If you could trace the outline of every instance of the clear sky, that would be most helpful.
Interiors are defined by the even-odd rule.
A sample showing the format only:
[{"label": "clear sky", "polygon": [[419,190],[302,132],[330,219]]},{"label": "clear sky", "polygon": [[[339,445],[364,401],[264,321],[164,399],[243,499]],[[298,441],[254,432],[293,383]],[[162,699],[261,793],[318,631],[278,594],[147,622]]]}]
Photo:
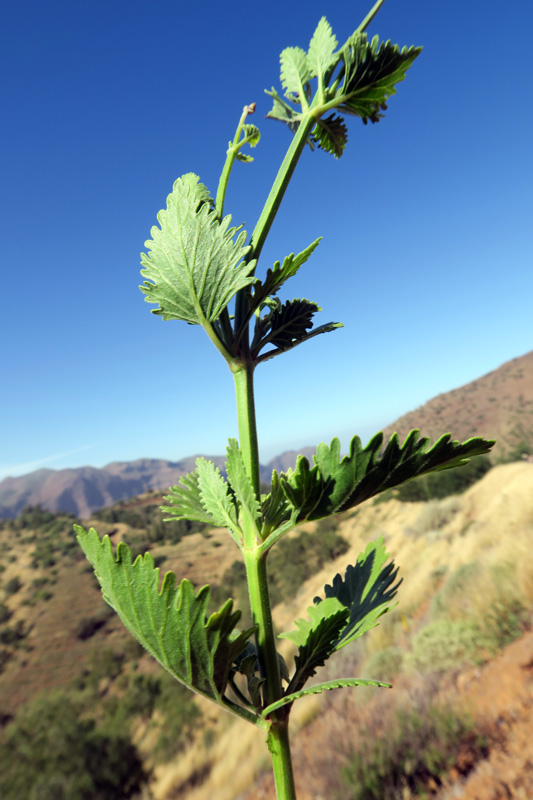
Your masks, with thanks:
[{"label": "clear sky", "polygon": [[[175,459],[196,453],[221,454],[236,429],[232,378],[201,328],[155,318],[140,292],[139,255],[176,177],[193,170],[214,194],[228,143],[245,103],[258,102],[254,121],[263,133],[252,164],[235,164],[224,210],[251,232],[292,134],[281,123],[264,119],[271,102],[262,90],[279,85],[279,52],[288,45],[306,46],[319,18],[325,13],[341,43],[356,28],[372,3],[281,0],[244,4],[147,0],[19,0],[5,5],[0,23],[3,94],[1,219],[3,252],[0,478],[44,467],[59,468],[147,457]],[[341,321],[346,327],[307,343],[257,369],[257,404],[262,462],[282,451],[356,433],[364,438],[439,393],[464,384],[533,348],[533,270],[531,45],[533,10],[531,2],[388,0],[368,32],[402,45],[424,45],[424,50],[391,100],[385,119],[375,126],[351,117],[347,151],[339,161],[320,151],[305,151],[265,248],[258,272],[323,235],[321,246],[281,296],[307,297],[324,307],[318,322]]]}]

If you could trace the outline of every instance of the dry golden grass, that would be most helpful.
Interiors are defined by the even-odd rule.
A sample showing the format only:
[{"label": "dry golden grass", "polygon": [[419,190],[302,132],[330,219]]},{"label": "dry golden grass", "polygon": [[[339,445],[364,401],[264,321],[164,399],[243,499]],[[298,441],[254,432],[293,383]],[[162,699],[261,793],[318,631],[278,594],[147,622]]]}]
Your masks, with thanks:
[{"label": "dry golden grass", "polygon": [[[486,606],[502,592],[515,594],[525,602],[533,605],[533,549],[530,542],[533,529],[533,464],[516,463],[496,467],[463,495],[434,503],[429,513],[424,503],[401,503],[395,500],[379,504],[368,503],[342,520],[340,532],[350,543],[350,550],[304,584],[289,604],[274,609],[274,618],[278,630],[291,630],[295,618],[304,615],[314,596],[322,593],[324,584],[330,582],[336,572],[343,572],[348,563],[352,563],[371,540],[383,534],[389,552],[399,566],[403,580],[399,593],[399,606],[382,620],[382,624],[367,635],[364,649],[367,655],[392,645],[404,643],[429,617],[430,602],[447,577],[461,566],[475,561],[481,564],[480,572],[469,588],[469,600],[473,614],[481,614]],[[258,774],[268,767],[268,757],[262,735],[244,723],[227,718],[216,723],[220,735],[209,748],[202,744],[188,751],[176,764],[158,768],[153,788],[155,800],[168,800],[180,796],[192,800],[237,800],[252,786]],[[312,697],[301,701],[294,707],[292,728],[295,732],[324,709],[322,698]],[[202,774],[204,768],[205,778],[201,785],[188,787],[183,794],[176,793],[177,787],[186,787],[191,776]],[[435,530],[430,523],[430,515],[449,519]],[[291,654],[290,643],[284,640],[280,648],[287,658]],[[332,659],[328,675],[338,674]],[[489,581],[486,576],[494,576],[498,579]],[[339,664],[345,665],[339,653]]]}]

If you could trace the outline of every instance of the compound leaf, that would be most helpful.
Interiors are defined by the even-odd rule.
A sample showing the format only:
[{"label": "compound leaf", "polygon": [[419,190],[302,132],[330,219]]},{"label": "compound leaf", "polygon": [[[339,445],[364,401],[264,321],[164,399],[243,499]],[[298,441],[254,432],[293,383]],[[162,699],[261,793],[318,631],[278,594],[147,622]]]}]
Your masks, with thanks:
[{"label": "compound leaf", "polygon": [[398,434],[393,434],[382,454],[383,434],[378,432],[363,449],[359,437],[353,437],[348,455],[340,458],[340,441],[335,437],[329,447],[323,443],[318,446],[313,468],[305,457],[298,457],[295,469],[279,475],[281,486],[290,504],[296,513],[297,522],[320,519],[334,513],[350,509],[375,495],[409,480],[432,471],[465,465],[472,456],[488,453],[495,442],[476,437],[461,443],[452,440],[450,434],[445,434],[430,448],[428,438],[420,438],[419,430],[412,430],[401,446]]},{"label": "compound leaf", "polygon": [[318,694],[322,692],[339,688],[361,686],[373,686],[385,688],[392,688],[391,684],[373,680],[349,678],[347,679],[336,679],[331,681],[320,683],[302,690],[286,695],[282,698],[266,707],[261,714],[262,718],[267,718],[269,714],[287,704],[291,704],[296,700],[304,696]]},{"label": "compound leaf", "polygon": [[180,682],[219,703],[224,695],[232,664],[244,649],[254,629],[239,634],[235,629],[240,617],[240,611],[233,612],[231,599],[227,601],[220,610],[206,617],[210,593],[209,585],[202,587],[195,596],[191,581],[183,580],[176,586],[176,576],[171,572],[166,572],[159,590],[159,568],[154,567],[153,557],[148,553],[132,562],[130,548],[123,543],[119,543],[115,557],[108,535],[101,540],[93,528],[88,531],[76,524],[77,539],[96,573],[105,600],[118,614],[126,627],[153,656]]},{"label": "compound leaf", "polygon": [[238,229],[229,227],[231,217],[227,216],[221,222],[217,217],[207,190],[193,172],[176,179],[172,192],[167,198],[167,208],[159,212],[157,217],[160,227],[154,226],[151,231],[152,239],[145,243],[150,252],[141,254],[142,275],[147,279],[141,287],[147,302],[160,304],[154,312],[165,320],[178,319],[193,324],[203,325],[215,321],[238,291],[254,282],[252,274],[256,262],[243,262],[250,248],[245,246],[246,232],[242,230],[234,241]]}]

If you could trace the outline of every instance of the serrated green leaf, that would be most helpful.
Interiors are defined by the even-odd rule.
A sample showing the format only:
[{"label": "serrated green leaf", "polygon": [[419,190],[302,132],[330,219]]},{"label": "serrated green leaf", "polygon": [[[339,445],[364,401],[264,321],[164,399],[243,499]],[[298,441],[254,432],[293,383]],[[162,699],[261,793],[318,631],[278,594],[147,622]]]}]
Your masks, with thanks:
[{"label": "serrated green leaf", "polygon": [[326,599],[315,597],[314,601],[318,610],[325,602],[338,601],[349,613],[349,619],[333,649],[337,650],[359,637],[377,624],[377,619],[390,609],[389,603],[396,596],[401,580],[395,584],[398,571],[393,562],[384,567],[388,557],[382,536],[375,542],[370,542],[364,553],[359,554],[356,564],[347,567],[343,580],[338,573],[334,578],[332,584],[324,587]]},{"label": "serrated green leaf", "polygon": [[261,511],[260,506],[249,477],[246,472],[241,452],[237,440],[230,438],[227,450],[227,455],[226,470],[229,483],[237,500],[240,507],[239,511],[245,514],[250,522],[255,526],[257,530],[260,523]]},{"label": "serrated green leaf", "polygon": [[[258,362],[266,360],[315,336],[342,327],[342,323],[328,323],[312,330],[308,331],[312,326],[312,318],[316,312],[321,310],[317,304],[305,299],[294,299],[274,308],[269,314],[257,320],[251,348],[252,355]],[[257,358],[262,349],[271,343],[277,350],[266,352],[261,358]]]},{"label": "serrated green leaf", "polygon": [[308,608],[309,620],[300,619],[296,621],[297,630],[280,634],[280,638],[286,638],[291,640],[299,646],[295,659],[295,673],[291,680],[287,689],[288,693],[300,690],[309,678],[316,673],[316,669],[324,664],[334,650],[342,630],[346,627],[349,617],[349,611],[337,599],[325,599],[321,604]]},{"label": "serrated green leaf", "polygon": [[273,470],[272,475],[271,488],[271,492],[265,496],[262,502],[262,515],[263,519],[262,536],[264,541],[271,532],[276,530],[281,527],[282,523],[290,519],[291,513],[284,493],[281,487],[276,470]]},{"label": "serrated green leaf", "polygon": [[293,693],[286,695],[281,699],[271,704],[264,709],[261,715],[265,719],[274,711],[288,704],[292,704],[296,700],[304,696],[318,694],[330,690],[341,688],[360,686],[372,686],[386,688],[392,688],[391,684],[373,680],[349,678],[347,679],[337,679],[330,681],[321,683]]},{"label": "serrated green leaf", "polygon": [[311,136],[312,140],[322,149],[332,154],[336,159],[340,158],[345,148],[348,138],[348,131],[341,117],[332,113],[328,118],[318,120],[317,124],[313,130]]},{"label": "serrated green leaf", "polygon": [[307,61],[310,67],[312,76],[325,76],[329,69],[338,62],[338,57],[334,52],[338,43],[326,18],[322,17],[319,22],[310,42],[307,57]]},{"label": "serrated green leaf", "polygon": [[216,525],[230,529],[241,542],[242,540],[242,531],[237,520],[237,512],[234,500],[229,490],[229,486],[223,478],[219,470],[214,463],[203,458],[198,458],[196,462],[196,469],[198,476],[198,488],[203,506]]},{"label": "serrated green leaf", "polygon": [[198,176],[188,173],[175,181],[172,193],[167,197],[167,208],[158,213],[159,228],[154,226],[151,231],[152,239],[145,243],[150,252],[141,254],[142,275],[147,279],[141,287],[147,302],[160,304],[154,312],[166,320],[175,319],[202,325],[215,321],[238,291],[254,282],[252,274],[256,262],[243,262],[250,249],[245,243],[247,234],[244,230],[233,240],[238,229],[229,227],[231,216],[218,220],[205,186],[199,183]]},{"label": "serrated green leaf", "polygon": [[379,37],[375,36],[369,44],[366,33],[355,32],[348,40],[342,50],[344,65],[344,82],[336,94],[339,101],[338,110],[360,116],[365,123],[369,120],[376,123],[383,115],[379,113],[389,97],[396,93],[395,85],[403,80],[408,69],[422,51],[421,47],[400,48],[396,45],[392,45],[390,41],[379,43]]},{"label": "serrated green leaf", "polygon": [[280,485],[296,514],[297,521],[316,520],[352,508],[373,496],[409,480],[432,471],[460,466],[467,463],[471,457],[488,453],[494,444],[494,440],[484,440],[478,437],[460,443],[451,439],[451,434],[445,434],[430,448],[428,438],[421,438],[418,429],[409,433],[402,446],[396,433],[392,436],[383,453],[379,454],[383,441],[383,434],[379,433],[363,448],[358,436],[353,437],[348,455],[340,458],[340,441],[335,437],[329,447],[324,443],[320,444],[314,457],[314,466],[310,467],[308,460],[300,456],[294,469],[279,475]]},{"label": "serrated green leaf", "polygon": [[202,522],[208,524],[215,525],[213,517],[205,510],[200,493],[198,482],[198,474],[196,470],[180,478],[179,484],[170,488],[170,494],[163,498],[173,505],[160,507],[162,511],[171,514],[171,517],[164,519],[164,521],[182,520],[192,520]]},{"label": "serrated green leaf", "polygon": [[252,124],[243,124],[243,131],[244,137],[243,142],[248,144],[251,147],[255,147],[259,143],[261,135],[260,131],[258,127]]},{"label": "serrated green leaf", "polygon": [[252,156],[242,153],[239,150],[235,155],[236,160],[237,160],[243,163],[249,163],[254,161],[254,159]]},{"label": "serrated green leaf", "polygon": [[293,133],[298,129],[302,116],[301,112],[294,109],[284,100],[279,95],[273,87],[271,90],[265,90],[265,93],[272,97],[274,102],[273,107],[266,116],[270,119],[275,119],[285,123]]},{"label": "serrated green leaf", "polygon": [[296,256],[292,253],[284,259],[282,266],[278,260],[273,265],[272,269],[268,269],[264,282],[257,281],[254,285],[253,303],[254,308],[258,308],[264,300],[268,297],[275,294],[287,280],[295,275],[299,269],[308,259],[317,247],[323,237],[319,237],[306,248]]},{"label": "serrated green leaf", "polygon": [[115,557],[108,535],[101,540],[94,528],[87,531],[76,524],[77,539],[93,567],[100,583],[104,599],[117,612],[125,626],[154,657],[180,682],[215,701],[220,702],[225,691],[232,663],[245,648],[248,640],[254,629],[241,633],[234,631],[241,612],[232,612],[232,601],[228,600],[221,609],[207,618],[206,614],[210,591],[209,586],[203,586],[195,596],[193,584],[184,579],[177,585],[174,573],[166,572],[159,590],[159,568],[155,568],[153,559],[149,553],[138,557],[132,565],[130,548],[123,543],[119,543]]},{"label": "serrated green leaf", "polygon": [[280,56],[281,74],[281,83],[286,92],[296,95],[301,95],[304,91],[305,84],[309,81],[311,75],[305,51],[298,47],[288,47],[283,50]]}]

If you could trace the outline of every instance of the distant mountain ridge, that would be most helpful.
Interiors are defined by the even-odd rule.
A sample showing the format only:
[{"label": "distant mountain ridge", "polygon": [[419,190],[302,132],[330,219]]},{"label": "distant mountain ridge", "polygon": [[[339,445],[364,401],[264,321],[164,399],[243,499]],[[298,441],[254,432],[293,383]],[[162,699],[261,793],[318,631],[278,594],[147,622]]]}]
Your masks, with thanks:
[{"label": "distant mountain ridge", "polygon": [[[73,513],[79,517],[87,517],[96,510],[133,497],[151,490],[166,490],[177,483],[181,477],[195,469],[196,455],[176,461],[146,458],[128,462],[112,462],[102,468],[87,467],[61,469],[41,469],[20,477],[9,477],[0,482],[0,518],[15,518],[27,505],[40,505],[43,509]],[[260,467],[262,480],[270,481],[272,469],[285,470],[294,465],[298,452],[288,451],[279,455],[265,466]],[[207,456],[219,468],[224,469],[225,456]],[[314,447],[303,448],[302,453],[311,457]]]},{"label": "distant mountain ridge", "polygon": [[[412,428],[420,428],[422,433],[434,440],[443,433],[450,432],[455,439],[464,440],[476,435],[497,439],[496,456],[502,456],[523,442],[529,442],[533,449],[533,351],[507,362],[497,369],[457,389],[441,394],[418,409],[403,416],[384,430],[386,440],[396,430],[403,439]],[[15,517],[27,505],[39,505],[51,511],[66,511],[82,518],[101,508],[152,490],[164,490],[177,483],[182,476],[194,469],[197,455],[175,461],[145,458],[130,462],[113,462],[100,469],[92,467],[59,470],[41,469],[23,476],[3,479],[0,483],[0,517]],[[261,467],[261,480],[270,481],[272,469],[284,471],[293,466],[299,452],[310,459],[316,448],[306,447],[299,451],[286,451]],[[210,457],[218,467],[223,468],[225,460],[223,456]]]}]

